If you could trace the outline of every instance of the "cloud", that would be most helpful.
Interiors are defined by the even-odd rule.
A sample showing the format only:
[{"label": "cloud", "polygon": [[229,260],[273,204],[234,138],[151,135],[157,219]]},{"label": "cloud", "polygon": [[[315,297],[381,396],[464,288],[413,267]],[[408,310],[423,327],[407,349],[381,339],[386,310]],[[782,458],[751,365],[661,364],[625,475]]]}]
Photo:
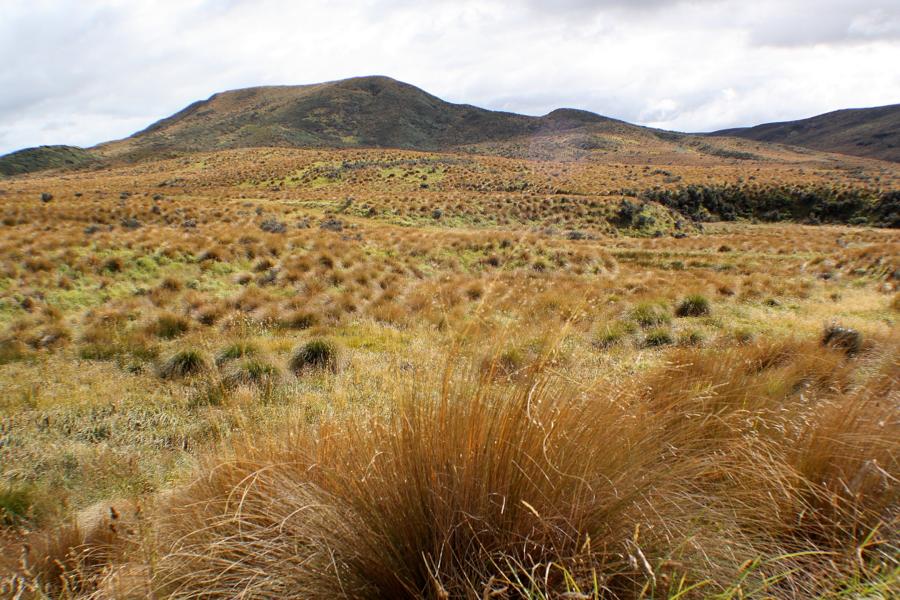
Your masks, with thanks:
[{"label": "cloud", "polygon": [[89,145],[127,135],[213,92],[256,85],[310,83],[366,74],[384,74],[406,81],[448,100],[538,115],[562,106],[583,108],[629,121],[682,130],[706,130],[802,117],[844,107],[900,102],[900,13],[894,0],[757,0],[751,3],[734,0],[527,0],[517,4],[496,0],[442,0],[426,4],[409,0],[311,0],[301,3],[284,0],[3,0],[0,4],[0,56],[9,57],[0,68],[0,153],[46,142]]},{"label": "cloud", "polygon": [[750,33],[751,42],[755,44],[792,47],[822,44],[850,44],[881,40],[900,41],[900,7],[895,0],[859,0],[851,2],[844,0],[820,0],[800,2],[775,2],[771,0],[764,0],[757,3],[748,3],[742,14],[742,24]]}]

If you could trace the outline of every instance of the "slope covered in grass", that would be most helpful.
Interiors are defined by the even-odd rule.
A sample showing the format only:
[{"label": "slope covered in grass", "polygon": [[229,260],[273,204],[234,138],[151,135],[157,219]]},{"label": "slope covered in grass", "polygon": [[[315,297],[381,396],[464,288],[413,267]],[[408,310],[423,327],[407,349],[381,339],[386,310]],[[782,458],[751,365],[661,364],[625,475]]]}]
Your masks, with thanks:
[{"label": "slope covered in grass", "polygon": [[33,148],[28,148],[0,156],[0,175],[9,176],[57,168],[74,168],[98,162],[98,157],[90,151],[76,146],[44,146]]}]

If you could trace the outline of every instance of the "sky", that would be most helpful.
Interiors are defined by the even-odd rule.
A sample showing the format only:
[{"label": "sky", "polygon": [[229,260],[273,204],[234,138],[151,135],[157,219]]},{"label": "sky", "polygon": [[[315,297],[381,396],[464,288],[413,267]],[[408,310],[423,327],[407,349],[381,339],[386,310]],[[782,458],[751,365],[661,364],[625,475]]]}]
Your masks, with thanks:
[{"label": "sky", "polygon": [[900,103],[900,0],[523,0],[519,2],[441,0],[0,0],[0,153],[43,144],[89,145],[124,137],[214,92],[257,85],[313,83],[363,75],[386,75],[417,86],[445,100],[539,116],[559,107],[574,107],[644,125],[682,131],[704,131],[806,117],[836,109]]}]

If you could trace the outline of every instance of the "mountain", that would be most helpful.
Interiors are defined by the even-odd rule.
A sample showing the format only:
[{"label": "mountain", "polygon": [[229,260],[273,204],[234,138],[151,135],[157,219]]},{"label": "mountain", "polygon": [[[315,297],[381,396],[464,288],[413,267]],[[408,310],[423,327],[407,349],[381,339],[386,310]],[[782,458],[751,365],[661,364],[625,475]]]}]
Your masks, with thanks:
[{"label": "mountain", "polygon": [[639,128],[585,111],[561,108],[541,118],[483,109],[469,105],[449,103],[414,86],[381,76],[372,76],[311,85],[258,87],[218,93],[203,101],[197,102],[124,140],[100,145],[96,150],[106,156],[141,155],[150,153],[206,151],[231,148],[268,146],[295,147],[386,147],[425,150],[440,150],[485,142],[560,132],[592,125]]},{"label": "mountain", "polygon": [[707,135],[740,137],[745,139],[806,147],[822,151],[900,162],[900,104],[878,107],[840,110],[801,120],[757,125],[753,127],[721,130]]},{"label": "mountain", "polygon": [[[223,92],[197,102],[127,138],[85,149],[63,146],[33,148],[0,157],[0,174],[10,175],[52,168],[78,167],[92,163],[129,162],[170,157],[187,153],[253,147],[338,148],[384,147],[428,151],[454,151],[522,158],[561,160],[611,160],[631,163],[716,164],[745,160],[793,161],[834,160],[824,155],[740,139],[742,131],[730,132],[734,137],[710,137],[654,130],[577,109],[561,108],[542,116],[528,116],[447,102],[416,87],[384,76],[368,76],[310,85],[257,87]],[[880,128],[871,136],[887,145],[893,138],[875,138],[883,133]]]}]

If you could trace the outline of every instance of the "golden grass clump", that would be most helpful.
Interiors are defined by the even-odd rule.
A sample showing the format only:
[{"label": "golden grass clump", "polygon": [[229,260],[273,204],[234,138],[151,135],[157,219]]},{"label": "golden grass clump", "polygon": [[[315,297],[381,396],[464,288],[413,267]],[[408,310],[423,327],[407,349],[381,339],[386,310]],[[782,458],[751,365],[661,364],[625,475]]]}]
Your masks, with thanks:
[{"label": "golden grass clump", "polygon": [[[744,347],[722,359],[701,350],[682,350],[677,365],[660,368],[644,385],[620,392],[603,385],[585,392],[540,373],[514,386],[495,386],[484,379],[447,372],[442,380],[400,388],[389,413],[327,420],[317,427],[297,426],[276,437],[235,444],[230,457],[211,459],[196,481],[172,498],[159,531],[160,546],[153,584],[161,593],[177,597],[432,598],[489,596],[555,597],[578,590],[619,598],[670,597],[693,588],[702,596],[726,593],[737,584],[746,596],[756,589],[784,598],[813,596],[863,566],[885,561],[896,513],[898,464],[894,451],[900,430],[887,401],[898,390],[884,358],[873,360],[874,374],[841,392],[850,368],[841,354],[827,352],[822,363],[818,346],[791,344],[781,347]],[[801,395],[795,387],[813,381]]]}]

